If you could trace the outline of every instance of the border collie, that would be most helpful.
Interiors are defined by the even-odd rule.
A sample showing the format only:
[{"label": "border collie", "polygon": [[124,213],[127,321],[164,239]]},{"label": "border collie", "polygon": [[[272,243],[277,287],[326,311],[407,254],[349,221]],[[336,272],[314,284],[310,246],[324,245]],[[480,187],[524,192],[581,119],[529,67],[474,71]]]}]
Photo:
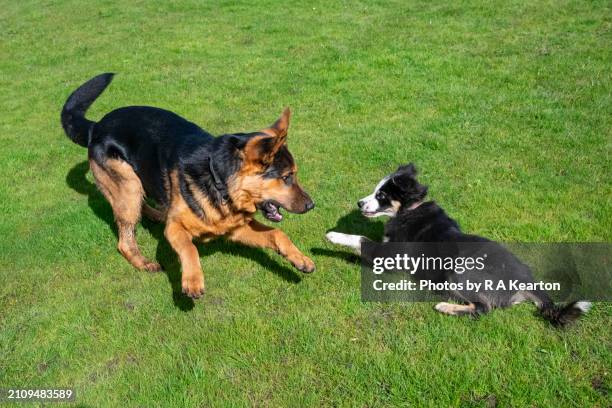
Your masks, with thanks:
[{"label": "border collie", "polygon": [[[451,270],[444,274],[443,279],[448,282],[468,279],[473,282],[483,282],[486,276],[498,280],[514,279],[527,283],[534,282],[531,270],[515,256],[502,246],[482,237],[463,233],[456,221],[449,217],[444,210],[433,201],[425,201],[429,189],[416,180],[417,171],[414,165],[410,164],[399,167],[396,172],[382,179],[371,194],[358,201],[358,205],[363,215],[371,218],[385,215],[391,217],[385,226],[383,242],[485,242],[489,245],[494,245],[495,252],[501,254],[496,258],[506,264],[505,268],[496,268],[494,264],[487,272],[475,269],[460,275]],[[590,309],[592,303],[585,301],[573,302],[565,306],[555,305],[547,293],[540,289],[534,290],[471,292],[451,291],[451,297],[463,304],[441,302],[434,307],[437,311],[450,315],[476,315],[486,313],[495,308],[504,308],[528,300],[535,303],[542,317],[556,326],[563,326],[576,320]],[[335,232],[329,232],[326,236],[331,243],[348,246],[361,255],[361,243],[368,241],[366,237]]]}]

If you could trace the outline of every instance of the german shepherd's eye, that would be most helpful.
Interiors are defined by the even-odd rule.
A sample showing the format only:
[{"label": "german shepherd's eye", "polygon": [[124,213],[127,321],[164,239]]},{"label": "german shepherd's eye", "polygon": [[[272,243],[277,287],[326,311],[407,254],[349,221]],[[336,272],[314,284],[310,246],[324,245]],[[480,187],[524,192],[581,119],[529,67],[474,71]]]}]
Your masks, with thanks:
[{"label": "german shepherd's eye", "polygon": [[290,173],[280,177],[286,184],[291,184],[291,183],[293,179],[293,173]]}]

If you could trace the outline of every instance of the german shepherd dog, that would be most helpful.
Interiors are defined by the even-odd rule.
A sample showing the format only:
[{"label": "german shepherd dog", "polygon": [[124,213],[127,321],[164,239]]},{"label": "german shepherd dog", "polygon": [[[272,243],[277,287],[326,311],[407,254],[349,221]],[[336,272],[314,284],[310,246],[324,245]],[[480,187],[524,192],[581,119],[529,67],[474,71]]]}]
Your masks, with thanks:
[{"label": "german shepherd dog", "polygon": [[[142,214],[156,222],[165,222],[165,236],[179,257],[182,268],[182,292],[192,298],[199,298],[205,291],[204,277],[194,239],[208,240],[225,235],[231,240],[255,247],[271,248],[289,260],[298,270],[309,273],[316,269],[312,260],[302,254],[283,232],[260,223],[253,218],[258,208],[269,221],[280,222],[283,217],[279,209],[301,214],[314,208],[314,202],[298,183],[296,165],[286,143],[291,111],[287,108],[273,125],[258,132],[228,134],[216,137],[172,112],[154,107],[134,106],[119,108],[107,114],[97,123],[85,118],[86,110],[111,82],[114,74],[107,73],[95,77],[81,86],[69,96],[61,113],[61,122],[68,137],[74,142],[88,149],[89,164],[97,185],[112,207],[118,230],[118,250],[136,269],[159,272],[162,266],[142,256],[136,241],[135,228]],[[145,203],[145,196],[156,203],[154,207]]]},{"label": "german shepherd dog", "polygon": [[[534,281],[530,268],[502,246],[482,237],[463,233],[457,222],[448,216],[444,210],[433,201],[425,201],[429,188],[416,180],[417,171],[414,165],[410,164],[399,167],[396,172],[382,179],[375,188],[373,193],[358,201],[358,206],[364,216],[372,218],[385,215],[391,217],[385,226],[383,242],[486,242],[495,254],[496,263],[485,270],[474,269],[461,274],[450,271],[444,272],[438,279],[450,282],[463,282],[467,280],[483,283],[485,279],[506,281],[516,280],[527,284]],[[590,309],[592,303],[585,301],[573,302],[565,306],[555,305],[544,290],[514,291],[465,292],[452,292],[450,296],[464,304],[455,304],[444,302],[439,303],[434,307],[439,312],[451,315],[476,315],[486,313],[495,308],[504,308],[526,300],[534,302],[542,316],[556,326],[562,326],[576,320]],[[366,237],[335,232],[329,232],[326,236],[332,243],[347,246],[360,254],[362,242],[369,241]]]}]

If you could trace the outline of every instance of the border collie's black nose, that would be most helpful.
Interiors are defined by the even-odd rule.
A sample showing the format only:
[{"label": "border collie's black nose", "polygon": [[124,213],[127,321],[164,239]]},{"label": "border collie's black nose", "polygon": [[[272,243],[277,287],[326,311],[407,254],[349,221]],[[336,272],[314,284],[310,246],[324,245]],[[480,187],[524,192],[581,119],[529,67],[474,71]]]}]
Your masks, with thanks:
[{"label": "border collie's black nose", "polygon": [[360,209],[363,207],[364,203],[362,200],[359,200],[357,204]]}]

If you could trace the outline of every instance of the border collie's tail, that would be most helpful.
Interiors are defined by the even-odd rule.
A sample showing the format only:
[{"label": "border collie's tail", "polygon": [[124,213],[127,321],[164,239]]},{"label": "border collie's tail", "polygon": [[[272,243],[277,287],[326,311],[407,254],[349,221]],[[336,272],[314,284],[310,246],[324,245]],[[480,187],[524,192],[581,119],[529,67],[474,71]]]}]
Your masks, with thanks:
[{"label": "border collie's tail", "polygon": [[74,142],[86,148],[89,143],[89,131],[94,122],[85,118],[85,114],[88,108],[112,81],[114,73],[104,73],[93,78],[82,85],[69,96],[61,112],[61,122],[67,136]]},{"label": "border collie's tail", "polygon": [[575,321],[590,310],[592,304],[587,301],[578,301],[572,302],[564,306],[556,305],[554,304],[546,293],[542,291],[538,291],[538,293],[534,293],[538,299],[538,308],[541,316],[555,326],[559,327],[563,327]]}]

